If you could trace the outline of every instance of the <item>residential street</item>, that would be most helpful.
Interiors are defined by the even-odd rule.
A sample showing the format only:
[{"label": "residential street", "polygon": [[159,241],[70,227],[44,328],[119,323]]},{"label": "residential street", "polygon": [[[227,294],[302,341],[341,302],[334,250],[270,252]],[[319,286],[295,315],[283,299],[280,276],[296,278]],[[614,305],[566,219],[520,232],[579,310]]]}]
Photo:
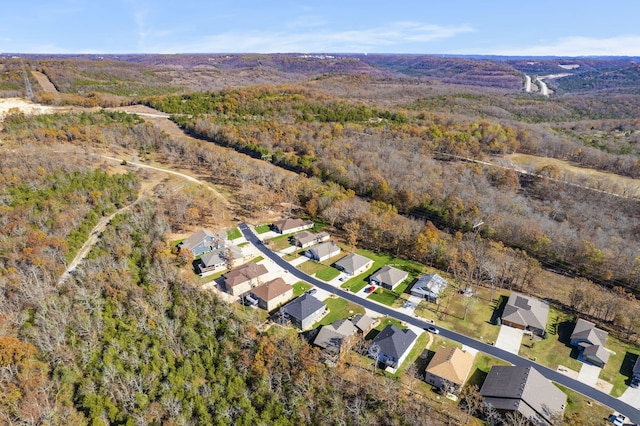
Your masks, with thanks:
[{"label": "residential street", "polygon": [[[497,347],[486,344],[456,332],[439,327],[442,336],[460,343],[471,348],[501,359],[515,365],[526,367],[530,366],[535,368],[548,379],[571,389],[605,405],[627,416],[635,423],[640,423],[640,410],[622,401],[585,384],[564,375],[551,369]],[[346,291],[308,275],[296,268],[263,245],[259,238],[246,224],[242,223],[239,228],[246,240],[253,244],[267,257],[294,276],[315,286],[322,290],[336,295],[365,308],[399,320],[416,327],[425,328],[431,324],[423,320],[369,300],[359,295]]]}]

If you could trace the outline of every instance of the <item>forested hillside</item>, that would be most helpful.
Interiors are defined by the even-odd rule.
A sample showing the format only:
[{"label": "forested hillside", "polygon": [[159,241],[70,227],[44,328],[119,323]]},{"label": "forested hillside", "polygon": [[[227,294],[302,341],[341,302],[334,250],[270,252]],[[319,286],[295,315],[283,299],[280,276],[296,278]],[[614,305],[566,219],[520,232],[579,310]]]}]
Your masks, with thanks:
[{"label": "forested hillside", "polygon": [[[379,424],[383,425],[461,424],[480,408],[443,410],[441,401],[413,390],[403,378],[384,376],[356,363],[327,368],[316,351],[292,330],[274,326],[266,332],[242,306],[226,303],[200,288],[202,283],[175,253],[173,237],[197,230],[203,223],[220,223],[220,230],[243,221],[257,225],[275,216],[301,215],[315,220],[346,245],[388,254],[445,272],[460,288],[513,290],[542,297],[559,309],[595,321],[614,336],[632,345],[640,332],[640,213],[638,99],[628,83],[634,79],[625,61],[608,64],[580,62],[581,72],[598,74],[595,96],[585,89],[586,80],[549,99],[521,92],[522,72],[553,70],[552,60],[536,66],[516,61],[480,61],[466,58],[304,58],[288,55],[175,56],[149,56],[106,59],[25,57],[26,66],[44,72],[61,93],[43,93],[36,87],[36,100],[49,104],[82,107],[75,111],[32,116],[13,110],[1,117],[0,151],[0,424]],[[66,281],[59,279],[98,221],[128,205],[129,210],[114,217],[88,256]],[[217,189],[226,202],[206,191],[151,175],[133,162],[192,173]],[[97,108],[141,103],[167,113],[190,138],[162,130],[156,119]],[[21,94],[19,60],[1,61],[0,92],[5,97]],[[598,82],[605,73],[615,76],[615,87]]]}]

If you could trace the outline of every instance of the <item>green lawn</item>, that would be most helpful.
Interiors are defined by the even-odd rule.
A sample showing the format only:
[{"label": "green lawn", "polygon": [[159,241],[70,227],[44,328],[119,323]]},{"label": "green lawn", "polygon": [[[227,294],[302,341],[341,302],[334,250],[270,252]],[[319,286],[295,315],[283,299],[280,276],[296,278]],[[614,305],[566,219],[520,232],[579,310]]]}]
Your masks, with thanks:
[{"label": "green lawn", "polygon": [[344,299],[333,296],[335,297],[330,297],[324,300],[324,302],[327,306],[329,313],[322,318],[314,327],[321,325],[327,325],[332,323],[337,320],[347,318],[353,315],[360,314],[364,314],[365,310],[361,306],[351,303]]},{"label": "green lawn", "polygon": [[394,318],[388,317],[384,317],[380,322],[375,328],[375,330],[380,331],[382,331],[387,325],[392,324],[396,325],[398,328],[402,329],[406,329],[407,327],[403,325],[400,321]]},{"label": "green lawn", "polygon": [[235,228],[227,230],[227,238],[230,240],[234,240],[238,238],[242,237],[242,235],[238,228]]},{"label": "green lawn", "polygon": [[418,358],[424,350],[429,340],[429,337],[427,333],[421,333],[416,340],[414,345],[411,350],[402,364],[398,369],[393,375],[395,377],[401,377],[405,375],[407,371],[410,367]]},{"label": "green lawn", "polygon": [[259,225],[255,227],[255,230],[257,234],[260,234],[265,233],[271,231],[270,225],[266,224],[262,225]]},{"label": "green lawn", "polygon": [[250,244],[249,242],[243,242],[239,244],[236,246],[240,248],[246,246]]},{"label": "green lawn", "polygon": [[256,263],[260,262],[260,261],[264,260],[264,257],[262,256],[258,256],[254,258],[251,261],[251,262]]},{"label": "green lawn", "polygon": [[297,297],[301,295],[312,288],[313,287],[309,284],[303,281],[298,281],[297,283],[293,284],[293,287],[294,297]]},{"label": "green lawn", "polygon": [[396,300],[398,299],[399,295],[393,291],[378,287],[373,293],[369,294],[367,298],[371,299],[378,302],[389,306],[393,305]]},{"label": "green lawn", "polygon": [[291,247],[290,239],[290,235],[281,235],[269,240],[265,243],[271,250],[275,251],[279,251],[289,247]]},{"label": "green lawn", "polygon": [[563,365],[573,370],[579,371],[581,367],[582,363],[576,359],[571,357],[572,352],[576,352],[569,345],[569,338],[574,326],[572,322],[574,316],[559,311],[554,308],[550,308],[547,328],[548,338],[543,340],[529,338],[525,336],[522,340],[519,355],[533,360],[552,369],[557,369],[558,365]]},{"label": "green lawn", "polygon": [[631,345],[625,343],[615,337],[609,335],[606,344],[606,348],[613,351],[607,363],[601,373],[599,378],[613,384],[611,395],[615,397],[620,397],[628,387],[627,383],[629,378],[632,374],[633,365],[640,351],[638,347]]},{"label": "green lawn", "polygon": [[563,424],[578,425],[596,425],[609,424],[605,420],[611,413],[611,409],[592,400],[580,394],[562,386],[554,383],[557,387],[567,395],[567,403]]},{"label": "green lawn", "polygon": [[340,271],[332,267],[327,267],[323,269],[322,269],[317,272],[316,273],[316,277],[324,281],[330,281],[340,275]]}]

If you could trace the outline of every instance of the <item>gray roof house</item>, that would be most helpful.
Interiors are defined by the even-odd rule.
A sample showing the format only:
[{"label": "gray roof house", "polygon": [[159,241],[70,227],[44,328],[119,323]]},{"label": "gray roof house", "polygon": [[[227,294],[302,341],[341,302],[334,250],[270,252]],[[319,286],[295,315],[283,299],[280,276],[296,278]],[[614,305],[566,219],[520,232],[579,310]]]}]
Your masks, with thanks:
[{"label": "gray roof house", "polygon": [[342,319],[334,322],[332,324],[321,327],[313,342],[313,344],[321,348],[327,353],[332,355],[337,360],[347,351],[351,344],[354,336],[359,331],[350,319]]},{"label": "gray roof house", "polygon": [[427,274],[422,276],[415,282],[410,291],[412,295],[424,298],[430,300],[436,300],[442,291],[448,284],[446,280],[437,274]]},{"label": "gray roof house", "polygon": [[227,264],[226,257],[229,253],[232,257],[232,264],[240,260],[244,257],[241,249],[233,244],[225,243],[222,248],[219,248],[211,252],[203,254],[199,259],[194,262],[196,273],[201,274],[225,267]]},{"label": "gray roof house", "polygon": [[640,379],[640,356],[638,356],[633,368],[633,377],[639,379]]},{"label": "gray roof house", "polygon": [[283,307],[285,314],[295,326],[303,330],[309,327],[326,313],[326,304],[313,296],[306,293]]},{"label": "gray roof house", "polygon": [[408,354],[411,347],[414,343],[417,337],[415,333],[409,329],[401,329],[393,324],[389,324],[373,339],[369,349],[369,357],[392,368],[397,369],[402,363]]},{"label": "gray roof house", "polygon": [[305,256],[311,259],[316,261],[321,262],[339,254],[341,250],[339,246],[333,241],[328,241],[312,247],[305,251]]},{"label": "gray roof house", "polygon": [[373,274],[369,279],[371,284],[378,285],[384,288],[391,290],[404,281],[408,276],[408,272],[404,271],[388,265],[386,265],[380,269]]},{"label": "gray roof house", "polygon": [[326,232],[313,233],[308,231],[303,231],[293,235],[292,239],[294,244],[299,247],[304,248],[326,241],[330,238],[330,234]]},{"label": "gray roof house", "polygon": [[503,324],[508,325],[512,327],[531,331],[541,336],[545,333],[546,330],[549,307],[548,303],[537,299],[516,293],[512,293],[509,298],[502,315],[501,319]]},{"label": "gray roof house", "polygon": [[548,425],[557,424],[556,419],[563,416],[567,400],[567,396],[534,368],[530,367],[506,366],[494,366],[488,374],[480,391],[483,400],[502,414],[509,412],[517,412],[535,425]]},{"label": "gray roof house", "polygon": [[609,351],[605,347],[606,341],[608,336],[607,332],[596,327],[594,323],[580,318],[576,323],[574,330],[570,338],[570,344],[578,348],[580,352],[579,360],[593,364],[602,369],[608,360],[610,355]]},{"label": "gray roof house", "polygon": [[195,258],[196,257],[205,253],[221,248],[226,240],[226,233],[223,232],[216,234],[206,229],[202,229],[193,234],[177,245],[179,250],[190,250]]},{"label": "gray roof house", "polygon": [[307,221],[297,218],[288,218],[272,223],[272,229],[276,232],[282,234],[288,234],[312,228],[315,224],[311,221]]},{"label": "gray roof house", "polygon": [[367,335],[378,321],[364,314],[357,314],[351,320],[358,330],[358,332],[365,336]]},{"label": "gray roof house", "polygon": [[370,259],[355,253],[351,253],[336,262],[335,263],[335,267],[349,275],[358,275],[362,273],[368,269],[372,266],[374,262]]}]

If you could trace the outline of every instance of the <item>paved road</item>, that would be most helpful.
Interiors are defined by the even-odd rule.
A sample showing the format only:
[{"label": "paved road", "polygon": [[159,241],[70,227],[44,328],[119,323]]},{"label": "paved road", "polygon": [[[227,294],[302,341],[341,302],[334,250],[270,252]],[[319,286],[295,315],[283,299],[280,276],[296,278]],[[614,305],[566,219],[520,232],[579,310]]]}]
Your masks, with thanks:
[{"label": "paved road", "polygon": [[[596,389],[539,364],[524,358],[450,330],[440,328],[440,335],[446,338],[451,339],[469,347],[506,361],[514,365],[535,367],[538,371],[550,380],[580,393],[613,409],[627,416],[635,423],[640,423],[640,410]],[[306,274],[296,268],[263,245],[258,237],[245,223],[239,225],[239,228],[246,240],[255,245],[262,253],[284,269],[287,270],[297,278],[305,281],[323,290],[334,294],[356,304],[415,326],[425,328],[430,325],[424,320],[408,315],[358,296],[353,293],[340,289]]]}]

